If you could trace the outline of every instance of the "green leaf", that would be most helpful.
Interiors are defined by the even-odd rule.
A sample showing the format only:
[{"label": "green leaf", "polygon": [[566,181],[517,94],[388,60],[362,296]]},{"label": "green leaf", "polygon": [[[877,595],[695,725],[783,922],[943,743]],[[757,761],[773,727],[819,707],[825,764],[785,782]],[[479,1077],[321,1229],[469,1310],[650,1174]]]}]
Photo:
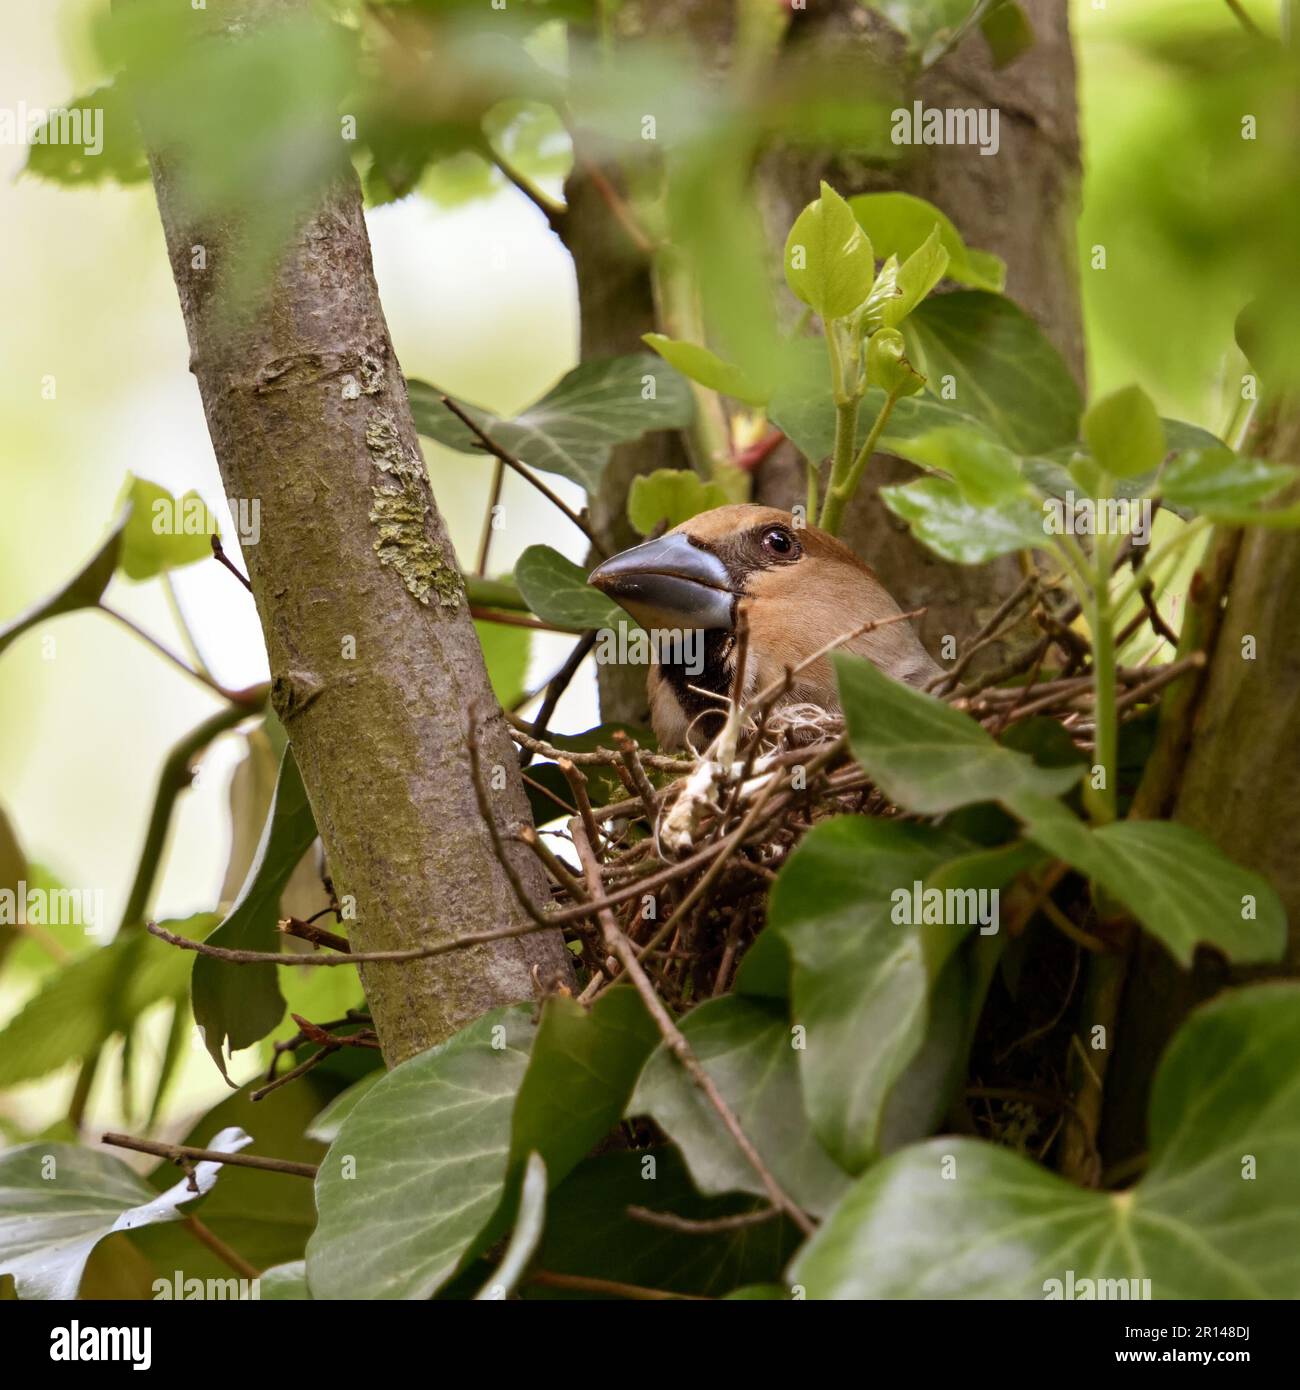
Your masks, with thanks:
[{"label": "green leaf", "polygon": [[217,532],[217,520],[197,492],[188,492],[182,497],[175,497],[164,487],[128,472],[118,503],[129,507],[118,566],[128,579],[151,579],[165,572],[212,558],[212,538]]},{"label": "green leaf", "polygon": [[[1229,992],[1193,1014],[1166,1052],[1155,1080],[1149,1118],[1151,1166],[1136,1187],[1120,1192],[1083,1191],[1006,1148],[949,1136],[904,1150],[868,1171],[797,1256],[788,1275],[812,1299],[966,1298],[1060,1298],[1072,1278],[1075,1297],[1151,1297],[1159,1299],[1300,1298],[1300,1173],[1294,1161],[1300,1106],[1293,1059],[1300,1054],[1300,986],[1280,983]],[[1151,1280],[1149,1294],[1138,1288],[1079,1288],[1082,1281]]]},{"label": "green leaf", "polygon": [[571,630],[617,628],[621,621],[631,622],[622,609],[604,594],[587,583],[587,570],[566,558],[550,546],[538,544],[528,547],[519,558],[515,570],[515,580],[529,608],[545,622]]},{"label": "green leaf", "polygon": [[994,506],[979,506],[966,499],[956,484],[940,478],[926,478],[910,483],[881,487],[878,493],[891,512],[907,522],[916,538],[938,555],[957,564],[984,564],[1000,555],[1043,544],[1044,522],[1042,506],[1024,497]]},{"label": "green leaf", "polygon": [[526,692],[526,684],[531,648],[532,631],[525,627],[475,620],[475,628],[484,656],[492,688],[500,704],[506,708],[513,707]]},{"label": "green leaf", "polygon": [[326,1145],[333,1143],[340,1131],[343,1123],[360,1101],[385,1074],[381,1068],[368,1073],[340,1093],[311,1122],[305,1131],[308,1137]]},{"label": "green leaf", "polygon": [[[195,1212],[215,1234],[260,1269],[301,1259],[317,1218],[312,1183],[299,1176],[231,1166]],[[257,1103],[250,1096],[263,1081],[261,1076],[202,1115],[176,1137],[177,1143],[206,1148],[215,1131],[234,1126],[254,1136],[254,1151],[303,1163],[319,1164],[325,1148],[304,1133],[313,1116],[339,1090],[339,1083],[328,1073],[329,1062]],[[232,1273],[222,1260],[182,1227],[172,1225],[133,1234],[132,1240],[163,1275],[179,1270],[185,1277],[226,1278]],[[163,1159],[146,1179],[151,1187],[162,1189],[173,1181],[176,1169]]]},{"label": "green leaf", "polygon": [[996,800],[1012,809],[1021,797],[1050,798],[1067,791],[1079,780],[1079,767],[1040,768],[1028,756],[999,745],[976,721],[931,696],[888,678],[866,659],[835,652],[833,659],[853,756],[887,796],[899,806],[920,814],[937,815],[976,802]]},{"label": "green leaf", "polygon": [[707,348],[689,342],[674,340],[658,333],[642,334],[643,341],[678,371],[703,386],[756,407],[765,405],[771,393],[751,379],[742,368],[723,360]]},{"label": "green leaf", "polygon": [[941,243],[939,227],[936,225],[922,244],[901,264],[897,276],[898,295],[887,300],[881,309],[885,327],[896,327],[921,303],[943,276],[948,264],[948,253]]},{"label": "green leaf", "polygon": [[[556,1273],[589,1276],[596,1270],[606,1279],[665,1291],[718,1297],[738,1287],[776,1278],[800,1239],[789,1222],[779,1219],[731,1230],[697,1234],[669,1231],[630,1217],[627,1208],[635,1206],[699,1221],[740,1214],[767,1204],[735,1193],[719,1199],[700,1196],[675,1148],[662,1146],[652,1151],[611,1152],[586,1160],[550,1195],[547,1224],[537,1262]],[[525,1298],[553,1300],[590,1299],[600,1295],[533,1284],[522,1289]]]},{"label": "green leaf", "polygon": [[926,379],[914,369],[906,354],[906,346],[902,334],[893,328],[883,328],[871,334],[866,353],[866,381],[897,399],[913,396],[924,389]]},{"label": "green leaf", "polygon": [[[226,917],[207,939],[209,944],[235,949],[277,950],[280,937],[276,929],[280,913],[280,896],[295,868],[317,836],[315,821],[291,747],[287,749],[282,760],[273,804],[256,855],[238,897]],[[194,961],[191,991],[194,1014],[208,1051],[228,1081],[223,1048],[228,1043],[230,1052],[247,1047],[265,1037],[280,1022],[285,1006],[273,965],[234,965],[201,954]]]},{"label": "green leaf", "polygon": [[[548,393],[512,420],[464,402],[457,402],[494,441],[528,466],[568,478],[592,493],[597,488],[612,446],[636,439],[648,431],[683,428],[693,419],[694,401],[686,379],[651,352],[585,362],[567,373]],[[417,430],[440,443],[463,452],[477,452],[475,436],[441,403],[441,389],[415,380],[408,385]]]},{"label": "green leaf", "polygon": [[1082,403],[1079,388],[1065,363],[1031,318],[1009,300],[983,291],[969,290],[927,298],[909,317],[905,326],[914,362],[923,369],[932,391],[940,394],[951,377],[955,407],[979,419],[1006,445],[1021,454],[1047,451],[1075,440]]},{"label": "green leaf", "polygon": [[426,1299],[449,1279],[497,1209],[505,1190],[511,1139],[511,1116],[535,1032],[531,1004],[492,1010],[442,1044],[405,1061],[385,1074],[351,1111],[321,1165],[315,1184],[320,1222],[306,1249],[308,1276],[314,1298]]},{"label": "green leaf", "polygon": [[[176,1220],[184,1214],[177,1208],[212,1189],[222,1165],[207,1160],[194,1167],[195,1192],[185,1177],[160,1195],[149,1188],[124,1162],[107,1153],[70,1144],[37,1142],[0,1154],[0,1273],[14,1276],[19,1299],[75,1299],[85,1264],[97,1244],[109,1234]],[[232,1154],[250,1142],[248,1135],[234,1128],[221,1131],[206,1147]]]},{"label": "green leaf", "polygon": [[1000,293],[1005,284],[1005,264],[995,255],[968,248],[954,224],[941,210],[924,199],[905,192],[862,194],[849,199],[849,205],[860,225],[869,237],[876,257],[883,260],[895,255],[903,262],[918,251],[937,228],[939,244],[949,257],[946,272],[949,279],[974,288]]},{"label": "green leaf", "polygon": [[[45,978],[40,989],[0,1032],[0,1086],[7,1087],[44,1075],[74,1059],[88,1057],[115,1033],[125,1031],[144,1010],[159,1002],[183,994],[191,963],[188,952],[167,945],[139,931],[128,931],[105,946],[97,946],[77,956]],[[199,939],[217,922],[214,914],[200,914],[188,919],[162,923],[167,929],[191,939]]]},{"label": "green leaf", "polygon": [[1118,478],[1131,478],[1153,471],[1164,458],[1166,447],[1163,425],[1152,401],[1140,387],[1133,385],[1115,392],[1094,403],[1083,417],[1082,428],[1093,459],[1108,475]]},{"label": "green leaf", "polygon": [[263,1270],[259,1277],[259,1296],[262,1301],[310,1301],[311,1295],[306,1278],[305,1261],[299,1260],[282,1264]]},{"label": "green leaf", "polygon": [[976,0],[868,0],[869,5],[881,14],[906,38],[909,51],[921,60],[923,66],[941,51],[974,7]]},{"label": "green leaf", "polygon": [[1024,818],[1027,836],[1095,881],[1132,912],[1150,934],[1162,942],[1180,964],[1189,967],[1198,942],[1215,946],[1231,960],[1253,962],[1281,959],[1286,944],[1286,913],[1276,892],[1262,877],[1228,860],[1212,843],[1190,828],[1174,822],[1125,820],[1091,830],[1062,804],[1028,798],[1011,808]]},{"label": "green leaf", "polygon": [[[42,143],[30,143],[25,172],[61,185],[94,185],[110,179],[123,186],[148,180],[149,166],[129,97],[117,86],[110,82],[66,103],[62,110],[81,114],[83,139],[78,142],[49,140],[52,122],[48,117],[41,127]],[[52,133],[61,134],[66,121],[59,116],[59,129]],[[101,147],[96,153],[89,152],[98,143]],[[88,115],[93,124],[86,125]]]},{"label": "green leaf", "polygon": [[38,624],[65,613],[96,606],[110,582],[117,567],[128,517],[123,513],[117,518],[109,534],[92,557],[83,566],[59,591],[30,608],[0,629],[0,654],[21,635]]},{"label": "green leaf", "polygon": [[782,870],[772,891],[768,931],[776,931],[787,944],[793,961],[792,992],[793,1018],[806,1028],[806,1046],[796,1054],[809,1120],[826,1149],[848,1172],[859,1173],[876,1153],[882,1111],[891,1087],[914,1056],[924,1035],[928,982],[918,927],[896,924],[891,915],[894,889],[910,891],[959,848],[950,832],[901,822],[843,815],[823,822],[808,833]]},{"label": "green leaf", "polygon": [[645,537],[663,522],[672,528],[698,514],[726,504],[729,500],[725,491],[718,483],[706,481],[691,470],[661,469],[634,478],[628,495],[627,512],[629,520],[636,531]]},{"label": "green leaf", "polygon": [[1193,450],[1178,453],[1169,461],[1159,478],[1158,491],[1164,501],[1211,517],[1232,520],[1253,513],[1259,504],[1273,497],[1298,477],[1296,467],[1236,455],[1224,446]]},{"label": "green leaf", "polygon": [[544,1228],[548,1185],[546,1164],[537,1152],[528,1155],[525,1167],[518,1210],[511,1237],[500,1263],[492,1278],[476,1297],[479,1301],[504,1300],[513,1292],[535,1253]]},{"label": "green leaf", "polygon": [[[821,1214],[838,1198],[848,1181],[806,1123],[793,1032],[782,1007],[733,995],[708,1001],[690,1012],[679,1026],[770,1171],[796,1203],[814,1214]],[[765,1188],[707,1100],[666,1047],[660,1046],[647,1062],[626,1113],[651,1116],[681,1149],[699,1190],[707,1196],[740,1191],[766,1196]]]},{"label": "green leaf", "polygon": [[947,474],[956,483],[963,497],[978,507],[988,507],[1031,496],[1012,453],[977,431],[949,427],[896,444],[895,451],[899,456],[928,469]]},{"label": "green leaf", "polygon": [[570,998],[558,995],[547,998],[515,1105],[512,1121],[511,1166],[520,1166],[531,1151],[543,1155],[552,1185],[559,1183],[620,1119],[644,1064],[659,1041],[659,1032],[637,993],[629,984],[607,989],[589,1010]]},{"label": "green leaf", "polygon": [[1003,69],[1032,48],[1035,38],[1033,27],[1022,6],[1014,0],[1003,0],[986,13],[980,24],[981,31],[988,45],[995,69]]},{"label": "green leaf", "polygon": [[845,200],[824,182],[820,186],[820,195],[799,214],[788,235],[784,257],[785,278],[793,294],[827,322],[846,316],[859,307],[870,292],[875,275],[874,251]]}]

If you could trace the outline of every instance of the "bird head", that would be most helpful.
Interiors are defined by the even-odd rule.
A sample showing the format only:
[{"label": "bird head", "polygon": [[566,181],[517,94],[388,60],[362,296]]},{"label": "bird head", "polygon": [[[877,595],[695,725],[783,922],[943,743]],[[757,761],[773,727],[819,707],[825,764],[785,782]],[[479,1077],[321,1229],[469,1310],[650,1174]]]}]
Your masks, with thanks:
[{"label": "bird head", "polygon": [[[897,616],[901,611],[870,568],[837,539],[777,508],[734,504],[699,514],[663,535],[611,557],[593,571],[588,581],[617,602],[653,635],[657,631],[689,631],[701,635],[703,667],[689,673],[683,661],[661,660],[652,664],[649,680],[652,724],[665,747],[682,743],[687,727],[702,714],[720,709],[717,697],[728,693],[734,680],[737,630],[743,612],[748,634],[744,693],[752,694],[831,643],[872,620]],[[844,644],[846,649],[866,656],[890,676],[919,685],[938,672],[908,622],[895,622]],[[786,701],[837,710],[832,667],[825,655],[800,672]]]}]

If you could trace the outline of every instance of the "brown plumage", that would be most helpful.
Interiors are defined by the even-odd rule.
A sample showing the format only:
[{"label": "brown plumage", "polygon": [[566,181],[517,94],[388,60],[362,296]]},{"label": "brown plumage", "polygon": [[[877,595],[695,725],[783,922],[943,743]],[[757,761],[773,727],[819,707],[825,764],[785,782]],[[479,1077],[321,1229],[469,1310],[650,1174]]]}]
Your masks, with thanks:
[{"label": "brown plumage", "polygon": [[[737,616],[743,608],[749,632],[744,689],[747,697],[782,677],[784,671],[860,625],[902,612],[871,569],[840,541],[815,527],[798,526],[789,512],[756,505],[732,505],[698,515],[658,539],[630,549],[599,566],[589,581],[609,594],[647,628],[702,630],[703,669],[688,670],[685,663],[669,659],[651,664],[648,682],[652,724],[662,746],[670,748],[705,742],[717,728],[718,695],[728,694],[734,680]],[[940,673],[908,622],[900,621],[844,642],[842,649],[865,656],[893,678],[919,687]],[[783,706],[810,705],[831,713],[838,712],[832,665],[825,655],[797,676]]]}]

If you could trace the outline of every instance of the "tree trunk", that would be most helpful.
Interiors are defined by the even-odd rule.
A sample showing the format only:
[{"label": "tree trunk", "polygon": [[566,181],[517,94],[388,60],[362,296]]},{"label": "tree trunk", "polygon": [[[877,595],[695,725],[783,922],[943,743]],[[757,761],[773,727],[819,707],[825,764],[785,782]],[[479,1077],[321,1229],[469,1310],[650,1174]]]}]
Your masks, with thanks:
[{"label": "tree trunk", "polygon": [[[527,925],[477,808],[466,747],[468,713],[482,711],[482,766],[501,825],[529,820],[516,755],[491,690],[447,532],[433,500],[401,373],[379,303],[359,188],[350,171],[327,188],[290,238],[270,282],[249,302],[227,293],[253,255],[238,208],[201,226],[186,213],[185,164],[158,130],[146,131],[157,198],[210,434],[228,496],[261,504],[261,541],[245,550],[273,678],[272,701],[289,734],[340,893],[356,898],[353,941],[364,950],[413,948],[466,932]],[[548,977],[567,972],[567,956],[558,932],[509,939],[415,964],[370,966],[363,973],[366,995],[390,1066],[432,1045],[489,1007],[533,995],[535,967]],[[516,868],[538,902],[546,895],[542,875],[525,848],[515,844]]]},{"label": "tree trunk", "polygon": [[[753,181],[776,268],[789,226],[825,177],[842,195],[897,189],[927,198],[945,210],[971,245],[1001,255],[1008,263],[1007,293],[1032,315],[1082,383],[1084,360],[1074,241],[1080,171],[1073,56],[1063,0],[1025,0],[1036,38],[1031,51],[1002,71],[994,71],[986,46],[976,31],[922,79],[915,94],[930,106],[996,106],[1000,112],[1001,151],[989,159],[966,147],[924,147],[905,164],[877,167],[833,151],[774,149],[760,160]],[[903,607],[929,606],[921,634],[933,652],[947,633],[962,647],[1021,579],[1014,556],[978,569],[950,566],[926,552],[878,500],[877,486],[913,475],[908,465],[877,456],[864,489],[846,515],[843,538],[871,563]],[[580,289],[583,357],[639,348],[641,333],[657,328],[648,264],[595,199],[587,175],[578,166],[566,192],[574,214],[567,219],[566,242],[574,257]],[[783,47],[786,54],[826,51],[842,75],[846,53],[859,55],[864,76],[901,57],[901,40],[857,0],[827,0],[795,13]],[[654,5],[626,4],[616,21],[625,36],[657,32],[687,33],[723,70],[732,38],[732,8],[698,0],[672,0]],[[630,478],[658,467],[684,465],[684,455],[666,458],[663,436],[651,436],[620,451],[599,503],[608,523],[620,520]],[[803,466],[795,450],[783,446],[760,466],[754,499],[787,508],[805,495]],[[644,686],[635,672],[633,682],[602,677],[602,708],[607,718],[639,718],[645,710]],[[1004,657],[1007,644],[993,644],[981,657],[991,665]]]},{"label": "tree trunk", "polygon": [[[967,146],[924,146],[910,150],[908,161],[882,169],[836,152],[776,151],[763,161],[758,174],[759,193],[772,245],[781,246],[793,220],[825,179],[842,195],[901,190],[931,201],[951,218],[969,245],[996,253],[1008,263],[1006,293],[1035,320],[1083,384],[1084,355],[1074,239],[1080,169],[1073,56],[1063,0],[1025,0],[1036,38],[1032,49],[1006,69],[996,72],[981,34],[973,32],[919,81],[913,95],[929,108],[990,107],[999,109],[999,154],[986,158]],[[1014,555],[978,568],[957,567],[933,557],[879,501],[878,487],[915,477],[914,467],[882,455],[872,458],[864,484],[846,513],[841,537],[870,562],[903,609],[928,608],[918,627],[929,650],[938,655],[942,637],[952,635],[958,653],[1022,579]],[[878,18],[854,0],[813,7],[793,31],[797,44],[843,59],[845,52],[861,52],[863,67],[901,62],[902,41]],[[776,451],[759,473],[759,499],[786,508],[804,497],[806,489],[802,460],[791,447]],[[1026,634],[1014,628],[1010,641],[989,646],[974,665],[996,666]]]},{"label": "tree trunk", "polygon": [[[1226,987],[1262,977],[1300,975],[1300,688],[1300,538],[1293,531],[1258,528],[1245,530],[1224,568],[1227,599],[1209,650],[1210,663],[1197,694],[1185,743],[1169,750],[1171,792],[1162,809],[1202,833],[1231,859],[1260,873],[1280,894],[1291,926],[1285,957],[1280,965],[1232,967],[1216,952],[1201,950],[1189,972],[1178,965],[1156,942],[1141,937],[1130,968],[1107,1099],[1104,1145],[1108,1162],[1121,1162],[1145,1148],[1145,1119],[1154,1063],[1191,1010]],[[1253,455],[1279,461],[1300,462],[1300,408],[1292,402],[1267,410],[1248,448]]]}]

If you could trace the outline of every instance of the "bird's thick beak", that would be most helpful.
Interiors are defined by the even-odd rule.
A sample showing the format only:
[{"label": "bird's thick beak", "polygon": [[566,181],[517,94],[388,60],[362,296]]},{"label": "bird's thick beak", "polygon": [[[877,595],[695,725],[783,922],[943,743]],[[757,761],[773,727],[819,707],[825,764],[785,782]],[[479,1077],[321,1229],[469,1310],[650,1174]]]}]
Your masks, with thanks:
[{"label": "bird's thick beak", "polygon": [[714,555],[692,544],[683,533],[671,533],[631,548],[606,560],[591,573],[588,582],[617,602],[646,629],[729,629],[732,625],[733,592],[725,565]]}]

